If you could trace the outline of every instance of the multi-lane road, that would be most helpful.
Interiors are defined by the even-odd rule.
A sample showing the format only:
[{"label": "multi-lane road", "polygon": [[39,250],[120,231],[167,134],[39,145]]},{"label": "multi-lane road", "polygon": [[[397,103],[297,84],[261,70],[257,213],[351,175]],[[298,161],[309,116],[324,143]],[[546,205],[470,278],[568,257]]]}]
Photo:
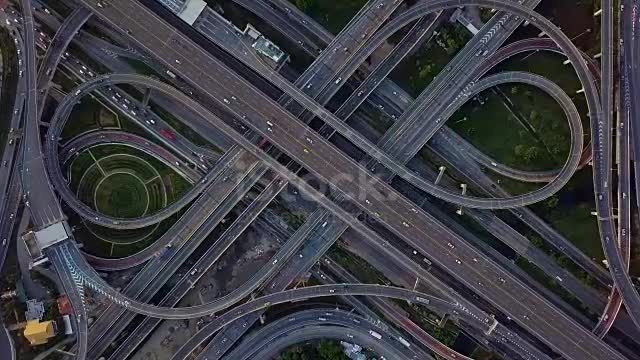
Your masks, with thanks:
[{"label": "multi-lane road", "polygon": [[[156,43],[156,45],[160,45],[160,47],[153,47],[156,40],[154,36],[147,38],[143,41],[138,41],[148,49],[154,49],[157,56],[158,49],[164,47],[163,45],[166,45],[166,41],[173,42],[172,49],[178,48],[182,48],[186,50],[185,48],[193,51],[187,52],[194,55],[198,53],[198,48],[194,49],[193,45],[189,44],[188,39],[184,39],[182,38],[174,32],[170,32],[166,38],[165,36],[165,41],[161,44]],[[406,228],[413,229],[419,226],[419,219],[413,219],[415,217],[420,217],[424,215],[418,209],[418,213],[416,215],[407,214],[401,218],[407,219],[403,220],[398,219],[394,221],[390,221],[389,222],[387,218],[387,225],[395,230],[396,233],[402,234],[402,228],[397,228],[397,226],[402,226]],[[134,24],[127,23],[116,27],[123,29],[128,29],[129,33],[133,34],[133,36],[139,38],[143,36],[146,30],[142,27],[138,26],[135,29]],[[113,12],[113,10],[117,8],[119,21],[126,20],[127,11],[121,12],[120,11],[124,10],[126,4],[118,4],[118,6],[111,6],[106,9],[101,11],[102,16],[107,12]],[[295,129],[295,121],[287,121],[290,123],[286,124],[292,131],[286,135],[294,137],[290,135],[297,135],[298,139],[304,138],[299,135],[303,135],[306,132],[303,128],[299,129]],[[325,154],[329,153],[324,151],[325,150],[329,151],[330,148],[325,148],[326,141],[323,144],[323,140],[312,134],[308,134],[309,137],[316,137],[313,140],[315,144],[313,147],[316,152],[320,147],[324,148],[319,151]],[[284,137],[282,133],[279,134],[279,141],[275,141],[273,137],[268,136],[266,126],[263,125],[259,127],[255,125],[255,129],[262,133],[269,138],[273,142],[281,146],[284,139],[280,141],[280,138]],[[323,118],[327,116],[325,113],[310,105],[314,104],[309,104],[307,99],[298,95],[300,94],[292,91],[290,95],[294,95],[298,101],[307,102],[305,105],[312,108],[314,112],[318,112],[318,113],[323,115]],[[186,65],[188,63],[192,64],[197,61],[202,65],[205,64],[197,60],[196,56],[189,59],[181,58],[181,62]],[[520,7],[515,6],[514,8],[508,10],[519,12],[523,16],[530,16],[527,12],[522,10]],[[227,86],[231,83],[235,83],[234,82],[242,84],[242,81],[234,80],[235,77],[231,74],[229,75]],[[180,66],[180,70],[174,69],[184,76],[187,70],[191,70],[186,66]],[[317,157],[312,150],[308,155],[312,155],[308,157],[313,157],[313,162],[322,162],[322,159],[318,159],[318,155]],[[157,23],[152,27],[156,33],[163,27],[161,23]],[[381,203],[376,199],[373,200],[377,202],[376,203],[375,207],[382,209],[386,208],[385,204]],[[299,158],[296,160],[300,161],[309,168],[313,168],[312,167],[309,160],[303,161]],[[411,204],[405,203],[401,205],[406,209],[411,209]],[[176,57],[179,57],[179,54],[175,54],[175,50],[172,50],[172,56],[171,56],[174,61]],[[242,98],[244,102],[251,101],[251,95],[246,98],[243,96]],[[300,144],[300,140],[296,140],[291,144],[297,147],[301,146],[295,144]],[[361,208],[368,208],[367,204],[366,206],[363,199],[361,202]],[[411,222],[407,221],[407,220],[417,220],[418,221],[411,226]],[[177,36],[177,41],[174,42],[171,40],[172,36]],[[165,64],[171,64],[172,62],[165,58]],[[554,27],[549,27],[547,33],[553,31]],[[144,22],[148,22],[153,19],[153,14],[149,19]],[[111,17],[108,21],[114,22],[115,18]],[[232,95],[232,93],[227,92],[227,96],[230,98]],[[260,111],[261,114],[269,113],[269,111]],[[203,78],[202,74],[199,74],[198,79],[202,79]],[[280,125],[285,129],[285,131],[290,129],[285,128],[285,124]],[[578,64],[581,59],[576,59],[575,63]],[[351,171],[343,171],[346,173],[353,173],[352,169]],[[260,105],[252,103],[250,106],[256,106]],[[186,78],[195,78],[190,76],[187,74]],[[335,159],[339,159],[339,155],[336,154]],[[542,19],[539,19],[538,22],[543,23]],[[559,40],[568,40],[561,37]],[[568,41],[565,41],[564,45],[567,45]],[[212,87],[205,86],[210,90]],[[438,9],[435,6],[432,10]],[[404,200],[400,199],[400,204]],[[563,335],[568,333],[563,331]],[[501,6],[498,3],[496,7]],[[213,61],[209,60],[210,64]],[[98,8],[95,6],[94,10]],[[147,26],[150,24],[143,24]],[[385,189],[386,192],[390,190]],[[380,185],[384,188],[383,184]],[[222,69],[225,67],[219,67]],[[265,103],[269,103],[266,100]],[[547,23],[546,25],[551,25]],[[201,83],[203,81],[198,81]],[[286,120],[291,120],[290,118]],[[323,146],[318,146],[321,144]],[[327,178],[325,174],[325,179]],[[335,164],[335,161],[332,162]],[[372,181],[375,183],[375,180]],[[406,224],[410,226],[406,226]],[[123,7],[119,6],[122,5]],[[237,93],[240,94],[240,92]],[[393,215],[392,214],[387,215]],[[477,286],[474,287],[477,288]],[[581,348],[584,349],[584,347]]]},{"label": "multi-lane road", "polygon": [[[467,243],[464,238],[424,211],[280,107],[277,103],[155,14],[136,2],[113,0],[106,5],[96,0],[81,0],[88,8],[75,11],[56,36],[39,75],[43,80],[36,79],[35,48],[32,10],[27,0],[23,4],[25,50],[24,152],[20,170],[25,197],[31,201],[30,212],[37,229],[65,220],[53,188],[60,193],[68,189],[59,167],[58,139],[70,111],[79,98],[98,88],[113,84],[129,83],[162,92],[201,117],[186,125],[196,128],[203,124],[215,126],[257,160],[273,170],[285,181],[297,181],[296,175],[260,149],[242,134],[188,96],[159,81],[134,75],[110,75],[89,80],[64,98],[49,127],[45,158],[41,145],[39,89],[46,89],[53,72],[72,36],[93,13],[122,33],[223,110],[231,114],[330,187],[337,197],[346,199],[464,284],[487,300],[558,353],[569,358],[622,359],[621,355],[579,325],[519,280]],[[392,33],[422,16],[456,6],[471,4],[502,9],[514,14],[516,21],[527,20],[541,28],[569,58],[583,84],[590,112],[594,169],[594,183],[601,234],[616,285],[632,318],[637,322],[640,315],[640,299],[627,274],[624,253],[628,253],[629,221],[629,157],[628,130],[624,118],[619,125],[621,143],[620,174],[626,174],[619,184],[620,212],[625,218],[616,235],[612,215],[609,135],[612,109],[611,10],[603,12],[603,73],[600,98],[583,56],[552,23],[522,5],[495,0],[434,0],[420,3],[390,19],[380,32],[371,35],[395,10],[399,1],[369,2],[347,26],[343,37],[338,36],[294,85],[259,62],[253,62],[254,77],[263,78],[282,91],[281,104],[291,103],[297,115],[307,111],[320,118],[368,156],[395,174],[436,197],[467,207],[489,209],[511,208],[531,204],[552,194],[565,184],[584,159],[580,118],[564,93],[545,80],[528,74],[508,73],[493,75],[474,83],[450,82],[447,97],[437,112],[441,118],[431,121],[405,147],[410,149],[421,147],[467,97],[491,86],[507,81],[519,81],[542,86],[565,106],[573,140],[567,162],[548,184],[529,194],[494,199],[464,196],[428,182],[404,166],[384,144],[412,130],[418,113],[425,109],[431,98],[420,99],[396,122],[401,125],[379,146],[371,143],[323,106],[360,65],[362,60]],[[75,246],[68,242],[52,247],[48,252],[71,298],[77,322],[79,359],[85,356],[88,343],[82,289],[83,283],[128,309],[157,318],[188,318],[206,315],[235,303],[279,269],[287,258],[302,244],[306,234],[287,245],[272,263],[233,296],[200,306],[185,308],[154,307],[111,289],[87,264]],[[356,294],[390,296],[435,305],[443,301],[424,294],[388,287],[346,284],[338,286],[300,289],[266,295],[264,303],[248,302],[217,319],[240,317],[243,311],[259,311],[276,303],[317,296]],[[99,223],[102,219],[112,227],[131,228],[156,223],[198,197],[220,179],[222,161],[180,201],[184,202],[146,219],[109,219],[80,204],[75,210]],[[296,182],[297,186],[355,230],[365,235],[376,237],[367,226],[306,183]],[[432,30],[427,20],[420,20],[413,28],[416,38],[407,37],[406,45],[388,58],[378,75],[382,78],[417,41]],[[275,188],[237,226],[247,226],[283,187],[286,182],[278,178],[271,183]],[[293,340],[274,338],[273,346],[258,353],[269,354]],[[326,336],[325,330],[314,327],[295,338]],[[490,322],[464,308],[467,316],[481,328]],[[619,298],[612,298],[610,323],[619,309]],[[369,81],[368,96],[381,82],[375,76]],[[166,276],[182,262],[176,261],[170,266],[160,266]],[[488,49],[487,39],[482,39],[472,51]],[[323,215],[305,225],[309,231],[323,219]],[[335,69],[324,58],[340,57]],[[76,196],[66,193],[65,201],[72,205]],[[463,63],[455,65],[464,79]],[[224,237],[227,244],[238,236]],[[623,80],[634,77],[623,71]],[[637,21],[634,6],[632,25]],[[496,19],[501,27],[505,18]],[[158,242],[161,250],[166,242]]]}]

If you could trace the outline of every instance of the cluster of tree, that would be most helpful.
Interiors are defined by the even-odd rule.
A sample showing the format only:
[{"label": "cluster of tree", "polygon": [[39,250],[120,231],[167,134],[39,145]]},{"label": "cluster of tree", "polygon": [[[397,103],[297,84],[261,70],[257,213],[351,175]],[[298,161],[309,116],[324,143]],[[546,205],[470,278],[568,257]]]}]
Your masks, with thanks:
[{"label": "cluster of tree", "polygon": [[539,157],[541,153],[540,148],[534,145],[532,146],[528,146],[521,144],[519,144],[514,147],[514,151],[515,155],[524,160],[528,164],[534,163]]},{"label": "cluster of tree", "polygon": [[529,236],[531,244],[540,249],[551,256],[559,266],[570,271],[573,274],[584,284],[588,286],[593,285],[593,280],[592,276],[585,271],[575,265],[568,257],[561,253],[555,251],[550,248],[543,239],[537,236]]},{"label": "cluster of tree", "polygon": [[301,214],[293,214],[289,213],[286,218],[286,220],[285,220],[290,227],[294,229],[298,229],[306,220],[305,216]]},{"label": "cluster of tree", "polygon": [[348,357],[344,353],[342,348],[338,342],[329,340],[322,340],[316,343],[309,343],[294,345],[278,356],[277,360],[348,360]]},{"label": "cluster of tree", "polygon": [[468,40],[469,36],[467,30],[460,26],[455,25],[451,24],[446,24],[438,33],[436,40],[438,44],[442,46],[449,55],[455,54]]}]

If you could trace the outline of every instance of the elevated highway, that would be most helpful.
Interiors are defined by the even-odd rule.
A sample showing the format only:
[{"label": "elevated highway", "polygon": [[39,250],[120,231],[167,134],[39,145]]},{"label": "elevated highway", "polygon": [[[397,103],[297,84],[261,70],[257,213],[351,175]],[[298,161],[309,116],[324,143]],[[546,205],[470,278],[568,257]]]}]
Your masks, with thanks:
[{"label": "elevated highway", "polygon": [[118,144],[134,148],[150,155],[162,162],[166,166],[170,168],[189,182],[193,184],[202,179],[202,177],[200,173],[186,166],[176,166],[176,163],[180,164],[181,158],[175,155],[161,146],[138,135],[129,133],[119,130],[99,130],[87,132],[73,138],[65,143],[60,151],[60,156],[62,165],[66,163],[83,150],[97,145],[112,144]]},{"label": "elevated highway", "polygon": [[30,198],[30,211],[32,220],[36,228],[42,228],[64,220],[64,216],[47,174],[40,136],[40,121],[37,102],[38,93],[37,89],[36,50],[34,31],[34,22],[30,0],[20,0],[23,17],[25,63],[24,75],[25,79],[25,96],[24,117],[25,121],[24,132],[24,140],[21,172],[23,192],[28,198],[31,193],[38,195]]},{"label": "elevated highway", "polygon": [[[495,196],[502,197],[508,196],[506,192],[499,190],[499,185],[487,177],[477,165],[476,161],[485,166],[501,172],[508,176],[519,177],[523,180],[532,181],[548,181],[549,176],[556,176],[558,172],[545,173],[531,173],[509,168],[480,153],[476,148],[472,146],[451,130],[443,126],[440,131],[436,132],[430,147],[437,155],[441,156],[448,162],[449,166],[467,175],[467,182],[474,184],[486,192]],[[605,270],[599,266],[551,227],[530,211],[524,208],[512,212],[558,250],[564,253],[601,283],[610,284],[610,278]],[[471,67],[479,70],[477,77],[487,71],[495,64],[528,47],[532,50],[540,49],[534,44],[554,44],[555,51],[559,51],[551,39],[533,39],[514,43],[500,49],[484,61],[471,63]],[[390,89],[394,86],[386,86],[379,91],[383,99],[386,95],[389,100],[385,105],[385,110],[397,106],[401,108],[407,105],[402,103],[407,96],[401,89],[397,89],[397,97]],[[358,99],[356,95],[359,91],[352,93],[351,100],[355,95],[357,101],[348,101],[337,113],[348,116],[366,99],[372,98],[364,96]],[[499,26],[495,33],[500,34],[505,31],[513,31],[513,22],[518,22],[518,18],[505,16],[504,12],[498,12],[494,18],[504,20],[503,27]],[[591,147],[583,151],[580,161],[580,166],[588,162],[591,157]],[[589,67],[595,78],[600,79],[594,74],[599,73],[598,66],[589,58]],[[316,24],[313,19],[307,18],[304,24],[317,29]],[[416,153],[423,144],[414,142],[415,146],[407,152]],[[298,13],[298,17],[305,18],[298,10],[292,9],[288,14]],[[495,20],[493,25],[489,31],[493,31],[499,20]],[[505,40],[506,36],[500,35],[497,39]],[[331,35],[324,31],[325,35],[330,39]],[[381,84],[389,84],[389,81],[383,82]],[[488,32],[480,33],[488,36]],[[280,20],[277,24],[284,22]]]},{"label": "elevated highway", "polygon": [[[396,228],[397,225],[395,226],[391,225],[393,224],[400,224],[400,226],[403,226],[402,221],[398,221],[399,219],[394,220],[396,221],[388,221],[391,219],[387,218],[387,225],[393,228],[395,233],[396,231],[398,234],[402,234],[401,228]],[[323,141],[316,136],[311,134],[307,135],[311,137],[313,136],[315,145],[314,146],[315,151],[319,150],[318,144],[323,144],[323,149],[325,145],[321,142]],[[153,46],[154,46],[152,42],[154,41],[154,38],[148,38],[150,39],[145,39],[145,41],[141,41],[141,43],[144,43],[146,47]],[[137,28],[135,29],[131,29],[131,34],[137,34],[134,36],[141,36],[140,32],[144,33],[144,30],[140,31],[140,30],[141,29]],[[162,29],[162,27],[161,23],[156,23],[158,24],[154,24],[153,29],[154,27],[154,32],[156,32],[161,29]],[[177,43],[183,47],[187,45],[184,45],[189,43],[186,40],[181,38],[179,42]],[[406,209],[410,208],[410,204],[406,204],[401,200],[398,205],[402,206]],[[415,216],[413,215],[407,214],[409,215],[405,215],[409,221],[404,221],[409,224],[413,221],[410,220]],[[381,204],[380,202],[376,200],[376,204],[374,207],[378,208],[379,206],[383,207],[379,209],[385,208],[385,204]],[[284,139],[280,140],[279,139],[288,134],[286,133],[282,133],[278,135],[279,140],[282,147],[282,143]],[[322,159],[318,159],[317,156],[313,155],[313,162],[318,161],[322,162]],[[309,158],[302,162],[304,163],[306,162],[305,166],[309,167],[309,161],[311,161],[311,158]],[[119,14],[118,18],[124,20],[127,12],[125,10],[125,15]],[[516,291],[512,292],[509,293],[512,293],[524,294],[527,292],[525,291]],[[338,156],[333,156],[333,161],[335,165],[335,159],[341,158],[340,157],[340,155],[335,154]],[[191,49],[195,51],[191,51],[188,53],[193,54],[197,54],[197,50],[193,48]],[[417,215],[416,216],[420,217],[424,216],[419,210]],[[517,11],[521,10],[519,7],[515,6],[513,11]],[[264,135],[266,129],[260,129],[260,133]],[[290,127],[296,122],[290,122],[286,125]],[[366,205],[361,203],[360,207],[365,208],[369,208]],[[118,20],[112,17],[109,20],[112,22]],[[538,19],[539,24],[543,23],[543,19]],[[279,143],[278,142],[272,138],[269,139],[275,143]],[[329,152],[322,151],[318,151],[326,155]],[[562,331],[563,334],[567,334],[569,330],[565,329],[567,331]],[[131,23],[127,23],[127,26],[132,26],[135,25]],[[109,7],[110,11],[114,11],[112,10],[116,7]],[[202,76],[198,76],[199,80],[205,78]],[[344,173],[351,173],[351,171],[341,171]],[[565,45],[569,42],[564,40],[568,39],[561,39],[561,40],[565,41]],[[523,14],[529,15],[529,14],[525,12],[520,12]],[[326,148],[322,150],[330,151],[328,150],[331,148]],[[291,135],[296,135],[296,134],[295,130]],[[189,61],[190,59],[189,60],[183,59],[183,63],[184,65],[184,61]],[[579,60],[574,62],[574,63],[579,64]],[[248,101],[244,96],[243,97],[244,101]],[[174,49],[175,43],[172,45],[172,49]],[[177,72],[183,73],[183,72],[176,69]],[[594,352],[593,351],[589,351],[589,353],[594,354]],[[298,161],[302,161],[300,157],[299,156]],[[101,14],[104,15],[104,11],[101,11]],[[325,178],[330,177],[332,176],[326,176],[327,175],[326,173]],[[488,6],[492,6],[493,3],[489,4],[488,5]],[[580,348],[584,351],[585,347]],[[165,39],[170,39],[169,37],[165,37]],[[165,60],[166,64],[170,62]],[[413,226],[417,226],[414,222]],[[512,11],[512,8],[507,10]],[[298,139],[300,139],[300,136],[297,136]],[[413,228],[410,225],[409,229]],[[406,234],[404,237],[406,241]],[[125,4],[118,4],[121,5],[127,5]],[[507,6],[511,6],[513,6],[511,4]],[[185,67],[185,69],[189,67],[183,66]],[[298,141],[294,141],[294,145],[296,142]],[[387,214],[388,217],[391,214]],[[173,55],[176,56],[175,52]],[[482,5],[487,5],[483,3]],[[477,289],[477,286],[474,287]],[[590,350],[595,350],[596,349],[592,349]],[[547,23],[547,25],[551,25],[549,24]],[[550,27],[550,29],[554,29],[552,28]],[[199,81],[200,83],[203,81]],[[208,87],[206,88],[210,88],[212,87]],[[416,220],[418,219],[414,219],[412,220]],[[466,250],[466,246],[464,249]],[[530,298],[528,299],[532,299],[534,298]],[[436,9],[437,7],[433,8]],[[292,139],[290,140],[293,140],[293,136]],[[117,7],[120,8],[120,6]],[[208,61],[211,62],[211,60]],[[233,77],[230,78],[233,79]],[[255,128],[258,129],[258,127]],[[243,143],[246,144],[246,142]],[[228,81],[227,84],[229,83]]]},{"label": "elevated highway", "polygon": [[[256,353],[266,349],[275,350],[270,344],[289,333],[304,331],[308,327],[326,326],[339,327],[344,342],[357,343],[367,347],[371,341],[379,342],[381,347],[392,349],[397,352],[396,356],[402,356],[409,359],[420,359],[431,360],[432,356],[424,357],[419,357],[413,350],[410,343],[408,346],[400,342],[397,336],[370,319],[344,310],[326,308],[324,309],[300,310],[280,319],[274,321],[248,335],[246,339],[241,342],[237,348],[225,357],[230,360],[245,360],[256,357]],[[368,333],[369,329],[381,334],[381,339],[375,339]],[[348,337],[355,331],[360,332],[365,338]]]},{"label": "elevated highway", "polygon": [[[255,156],[266,162],[268,165],[282,174],[287,174],[287,170],[282,168],[282,166],[278,164],[271,158],[256,150],[255,146],[245,139],[241,137],[226,125],[209,115],[205,117],[209,120],[214,120],[218,127],[228,135],[232,137]],[[154,313],[162,317],[168,316],[168,312],[162,309],[161,314],[147,306],[135,303],[128,300],[118,300],[123,304],[124,304],[130,308],[142,306],[136,310],[141,310],[141,312],[149,314]],[[180,101],[182,101],[193,109],[200,114],[206,114],[206,110],[194,102],[186,96],[181,94],[175,94]],[[358,222],[351,218],[347,214],[341,213],[339,208],[332,208],[332,211],[339,213],[341,218],[348,221],[353,226],[357,228],[361,231],[363,231]],[[195,316],[200,310],[195,311],[182,309],[176,312],[175,316],[183,316],[187,314]],[[418,246],[418,248],[422,248],[422,245],[416,244],[412,239],[414,238],[412,235],[411,239],[407,239],[406,226],[404,231],[397,233],[405,238],[405,241],[409,240],[414,246]],[[109,290],[104,284],[100,284],[99,289],[105,292],[109,291],[110,296],[113,296],[120,299],[120,295]],[[150,84],[159,90],[165,88],[169,92],[171,88],[166,85],[167,84],[153,82],[155,83]],[[539,299],[532,294],[525,294],[523,299],[518,299],[518,303],[522,303],[532,299]],[[302,183],[298,185],[302,189],[311,193],[315,191],[306,184]],[[518,294],[527,290],[516,290],[518,291],[511,290],[508,294]],[[503,276],[509,279],[509,282],[514,281],[508,274],[504,274]],[[82,259],[79,257],[75,257],[74,260],[81,264]],[[292,175],[288,175],[289,181],[293,180],[295,177]],[[322,205],[331,207],[331,203],[326,203],[326,200]],[[321,201],[325,198],[319,196],[315,200]],[[92,269],[83,269],[83,271],[92,271]],[[208,311],[205,307],[202,311],[205,313]],[[415,237],[416,238],[425,237],[423,235]],[[433,234],[433,230],[432,230],[427,234]],[[531,319],[535,318],[533,314],[531,314]],[[544,307],[537,306],[538,310]],[[401,199],[397,199],[404,203],[405,201]],[[483,284],[484,287],[491,283]],[[531,309],[531,304],[526,308]],[[458,243],[461,247],[463,243]],[[90,278],[95,280],[95,276]],[[465,283],[469,284],[468,279]],[[604,346],[605,350],[607,348],[605,344]],[[101,81],[97,79],[93,81]],[[316,142],[320,142],[319,138]],[[558,320],[556,316],[556,324]],[[412,227],[407,228],[412,230]],[[517,304],[513,305],[517,307]],[[169,315],[173,317],[175,315]],[[333,158],[334,160],[338,158]],[[566,333],[570,331],[569,329]]]},{"label": "elevated highway", "polygon": [[66,50],[74,36],[91,16],[92,12],[88,9],[83,7],[79,7],[74,10],[61,25],[58,29],[47,50],[39,68],[37,80],[37,87],[39,91],[38,100],[38,114],[42,113],[49,87],[62,56]]}]

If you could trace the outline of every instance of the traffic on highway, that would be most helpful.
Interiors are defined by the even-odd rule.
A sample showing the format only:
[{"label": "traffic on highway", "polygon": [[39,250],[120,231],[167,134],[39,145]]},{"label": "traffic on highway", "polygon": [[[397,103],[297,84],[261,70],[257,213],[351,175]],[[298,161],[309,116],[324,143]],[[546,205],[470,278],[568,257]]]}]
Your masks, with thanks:
[{"label": "traffic on highway", "polygon": [[[323,346],[358,359],[366,353],[389,359],[474,359],[480,352],[506,359],[640,360],[640,298],[633,268],[635,213],[640,205],[638,168],[640,110],[635,99],[639,80],[638,0],[566,5],[584,12],[599,29],[565,30],[564,16],[548,17],[545,0],[368,0],[353,8],[334,35],[330,17],[318,18],[313,9],[287,0],[233,0],[214,5],[201,0],[17,0],[0,3],[0,101],[9,107],[2,113],[0,181],[0,270],[23,285],[5,284],[0,303],[13,309],[5,312],[0,348],[14,360],[25,352],[42,359],[55,350],[75,359],[126,360],[152,354],[159,359],[272,359],[299,348],[316,355]],[[553,127],[566,140],[552,167],[522,166],[491,151],[502,144],[481,145],[464,122],[487,128],[475,115],[491,96],[497,97],[521,133],[547,147],[533,114],[518,108],[521,99],[543,97],[567,123]],[[588,253],[559,225],[557,205],[569,213],[575,186],[588,195],[591,230],[603,258]],[[408,62],[452,46],[452,33],[465,40],[446,56],[418,91],[407,87],[397,74]],[[530,57],[552,59],[570,71],[580,89],[571,89],[548,73],[513,65]],[[55,304],[55,312],[37,312],[38,303]],[[588,36],[597,46],[587,49],[579,37]],[[12,302],[24,300],[24,315]]]}]

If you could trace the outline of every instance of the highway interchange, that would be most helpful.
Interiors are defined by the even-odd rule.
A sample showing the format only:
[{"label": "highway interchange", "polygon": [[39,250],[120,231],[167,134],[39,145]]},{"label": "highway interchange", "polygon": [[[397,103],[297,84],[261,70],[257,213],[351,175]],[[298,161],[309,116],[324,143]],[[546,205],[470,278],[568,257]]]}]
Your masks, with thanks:
[{"label": "highway interchange", "polygon": [[[621,45],[621,77],[625,93],[618,128],[618,227],[613,220],[611,161],[611,129],[613,109],[613,10],[607,5],[602,15],[602,77],[599,90],[593,66],[552,23],[521,4],[490,0],[455,1],[447,0],[422,1],[393,17],[376,32],[402,1],[368,2],[334,41],[322,34],[329,46],[318,58],[293,84],[267,66],[249,49],[236,49],[236,57],[282,92],[276,97],[267,95],[141,3],[121,0],[83,0],[56,34],[40,68],[36,71],[34,25],[30,1],[22,0],[24,77],[24,97],[16,95],[15,129],[23,128],[20,144],[23,153],[15,171],[3,172],[4,191],[3,214],[14,214],[22,196],[37,229],[66,220],[58,196],[77,213],[92,222],[118,229],[137,228],[157,223],[185,207],[187,213],[206,209],[142,252],[126,259],[104,259],[79,252],[72,238],[47,249],[47,254],[58,273],[74,307],[78,359],[85,359],[89,350],[88,330],[82,289],[85,285],[113,301],[112,312],[128,310],[156,318],[181,319],[208,315],[236,304],[289,265],[307,237],[333,217],[329,247],[348,227],[384,249],[392,246],[353,214],[366,213],[389,231],[488,302],[558,354],[575,359],[621,359],[626,358],[600,339],[610,329],[623,301],[631,319],[640,326],[640,298],[628,275],[630,243],[630,148],[640,144],[629,139],[638,118],[632,95],[639,76],[630,69],[638,49],[634,32],[620,31],[630,49]],[[104,142],[118,142],[146,148],[143,138],[110,132],[90,134],[60,153],[58,140],[73,106],[85,95],[126,83],[162,93],[199,116],[186,125],[196,129],[216,128],[235,144],[210,168],[196,158],[193,162],[200,170],[176,168],[195,184],[185,196],[157,213],[139,219],[114,219],[99,213],[78,200],[66,183],[60,164],[76,149]],[[396,176],[437,198],[477,211],[520,208],[548,197],[565,185],[575,170],[593,159],[594,189],[601,236],[615,286],[594,335],[476,248],[430,213],[409,200],[386,182]],[[536,85],[550,94],[563,108],[569,121],[572,141],[567,161],[561,170],[530,174],[496,164],[492,159],[469,146],[470,153],[483,164],[491,163],[497,172],[526,181],[548,182],[529,194],[489,198],[462,195],[423,178],[405,166],[421,147],[443,130],[444,123],[468,98],[495,85],[514,82]],[[532,48],[552,49],[566,54],[584,86],[591,124],[591,151],[583,149],[581,119],[571,100],[559,87],[544,78],[525,73],[500,73],[479,79],[497,63],[524,50],[518,48],[500,53],[498,41],[488,43],[485,37],[465,51],[467,62],[490,48],[493,53],[468,72],[462,60],[446,70],[460,76],[435,91],[416,99],[396,120],[397,128],[375,145],[344,122],[380,84],[416,41],[428,37],[443,11],[461,5],[478,5],[502,10],[540,27],[559,48],[547,42],[531,44]],[[198,243],[189,239],[203,238],[264,174],[271,174],[272,180],[241,218],[201,264],[208,269],[289,183],[293,185],[326,209],[315,213],[259,273],[237,290],[211,303],[193,307],[173,308],[190,287],[186,277],[173,289],[177,294],[157,306],[146,303],[181,263],[177,255],[166,259],[153,256],[170,244],[185,259]],[[330,194],[320,193],[256,144],[256,140],[190,96],[192,90],[182,91],[156,79],[130,74],[111,74],[89,78],[62,99],[41,139],[40,118],[51,80],[68,44],[93,13],[181,79],[204,98],[267,141],[330,188]],[[390,296],[433,306],[447,302],[437,297],[399,288],[352,284],[285,290],[290,278],[276,292],[237,306],[207,325],[207,334],[195,338],[181,349],[185,357],[217,330],[248,313],[279,303],[311,298],[315,296],[360,295]],[[404,45],[386,59],[334,114],[323,107],[370,54],[393,33],[417,19],[423,19],[413,27]],[[364,329],[342,330],[338,327],[311,326],[290,339],[274,337],[273,347],[254,349],[261,356],[271,356],[290,343],[331,335],[346,340],[351,336],[393,358],[417,358],[397,343],[372,344]],[[155,279],[141,298],[144,287],[122,293],[113,289],[93,271],[122,269],[146,262],[147,276],[140,274],[138,280]],[[442,313],[457,314],[481,328],[493,323],[482,310],[471,309],[454,299]],[[337,132],[359,149],[368,161],[360,164],[325,139]],[[507,334],[503,341],[524,350],[528,345],[496,321],[497,334]],[[178,158],[154,144],[148,151],[173,164]],[[318,133],[304,124],[312,114],[326,122]],[[632,14],[631,25],[637,21],[636,4],[627,4],[627,13]],[[442,356],[456,358],[446,350],[437,351],[438,344],[425,345]],[[520,354],[525,358],[546,357],[534,350]],[[158,324],[149,318],[146,333]],[[435,107],[426,121],[419,115]],[[251,356],[230,352],[230,359]],[[496,16],[489,28],[505,21]],[[222,200],[233,193],[236,201]],[[404,147],[393,145],[402,137]],[[13,160],[11,151],[2,155]]]}]

